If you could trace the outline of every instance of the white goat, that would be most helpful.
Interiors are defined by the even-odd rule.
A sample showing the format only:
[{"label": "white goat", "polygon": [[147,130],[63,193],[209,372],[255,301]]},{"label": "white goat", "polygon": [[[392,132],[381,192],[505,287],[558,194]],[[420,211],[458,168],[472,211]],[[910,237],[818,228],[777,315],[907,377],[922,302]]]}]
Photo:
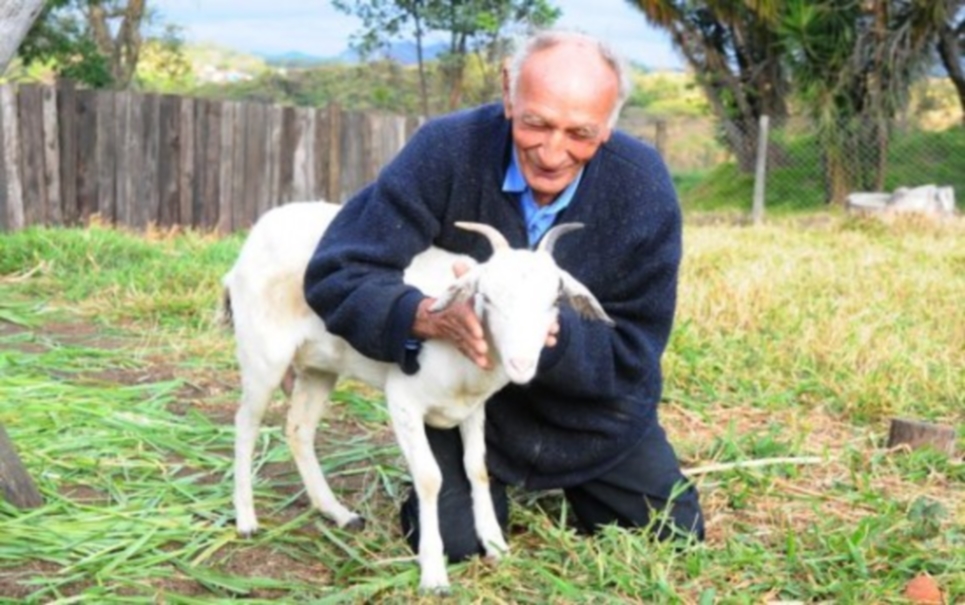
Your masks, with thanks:
[{"label": "white goat", "polygon": [[[404,281],[437,298],[434,312],[471,297],[484,324],[494,370],[481,370],[446,340],[429,340],[423,344],[419,359],[421,371],[406,376],[396,364],[373,361],[354,350],[346,341],[327,332],[322,320],[307,306],[303,296],[303,275],[314,249],[339,207],[325,202],[289,203],[265,213],[253,227],[234,266],[224,278],[226,308],[234,326],[243,393],[236,416],[235,499],[238,532],[248,536],[258,529],[252,494],[252,460],[257,432],[271,395],[291,366],[296,375],[285,434],[312,504],[342,527],[362,525],[362,518],[339,503],[322,473],[314,449],[315,429],[326,407],[328,396],[339,377],[356,378],[384,390],[394,432],[411,472],[419,503],[421,589],[443,592],[449,587],[438,521],[437,500],[442,478],[425,434],[424,423],[441,428],[459,426],[465,449],[464,464],[470,482],[476,531],[488,557],[496,559],[508,549],[494,511],[485,463],[484,402],[510,381],[522,384],[532,379],[550,326],[555,320],[561,295],[584,316],[613,323],[588,289],[556,265],[549,254],[557,236],[580,225],[559,225],[546,235],[538,251],[513,250],[494,228],[474,223],[456,223],[460,227],[487,235],[495,251],[488,261],[479,265],[467,257],[432,248],[416,256],[404,274]],[[459,279],[453,279],[452,264],[460,259],[473,267]]]}]

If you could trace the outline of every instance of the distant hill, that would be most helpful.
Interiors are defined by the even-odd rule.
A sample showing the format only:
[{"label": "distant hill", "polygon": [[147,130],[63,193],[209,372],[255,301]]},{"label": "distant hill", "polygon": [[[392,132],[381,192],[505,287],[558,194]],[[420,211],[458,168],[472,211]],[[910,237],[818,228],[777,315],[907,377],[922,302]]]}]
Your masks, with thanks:
[{"label": "distant hill", "polygon": [[321,57],[297,51],[291,51],[280,54],[263,54],[261,56],[269,66],[276,67],[310,67],[327,64],[341,61],[340,57]]},{"label": "distant hill", "polygon": [[[335,63],[346,63],[353,64],[361,61],[361,57],[354,49],[347,49],[335,57],[322,57],[294,51],[278,54],[265,54],[259,55],[269,66],[303,68]],[[418,61],[416,43],[406,41],[392,44],[387,48],[374,53],[374,58],[387,58],[403,65],[416,65]],[[443,43],[434,43],[423,46],[424,60],[429,61],[435,59],[447,49],[447,45]]]}]

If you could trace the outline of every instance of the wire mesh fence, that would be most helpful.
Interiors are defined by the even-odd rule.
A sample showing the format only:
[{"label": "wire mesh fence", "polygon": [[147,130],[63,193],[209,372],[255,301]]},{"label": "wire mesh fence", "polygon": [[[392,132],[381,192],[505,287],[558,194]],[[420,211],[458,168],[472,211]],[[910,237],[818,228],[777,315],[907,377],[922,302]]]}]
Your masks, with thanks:
[{"label": "wire mesh fence", "polygon": [[[765,197],[766,206],[811,207],[825,203],[843,204],[852,192],[888,192],[903,187],[930,185],[953,188],[958,200],[965,199],[965,128],[959,115],[950,114],[943,120],[902,117],[898,119],[875,120],[866,116],[825,125],[805,117],[771,120],[768,134]],[[724,124],[712,118],[653,118],[637,115],[621,124],[623,129],[659,148],[677,182],[698,183],[723,166],[732,166],[734,183],[732,188],[718,186],[705,193],[723,197],[742,195],[747,200],[719,199],[720,207],[745,202],[749,210],[752,199],[747,195],[754,178],[753,167],[757,144],[757,124],[743,130],[737,123]]]}]

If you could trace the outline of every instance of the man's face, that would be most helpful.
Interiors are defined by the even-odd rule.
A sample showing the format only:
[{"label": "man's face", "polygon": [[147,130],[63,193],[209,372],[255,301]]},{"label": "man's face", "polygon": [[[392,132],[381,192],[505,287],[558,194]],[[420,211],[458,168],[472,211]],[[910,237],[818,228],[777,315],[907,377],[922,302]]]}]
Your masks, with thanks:
[{"label": "man's face", "polygon": [[522,173],[539,205],[549,204],[575,179],[579,172],[611,134],[608,121],[617,100],[618,81],[611,68],[596,55],[594,50],[570,45],[562,45],[538,52],[530,57],[521,72],[515,99],[509,99],[508,88],[504,87],[504,105],[507,118],[512,119],[512,133]]}]

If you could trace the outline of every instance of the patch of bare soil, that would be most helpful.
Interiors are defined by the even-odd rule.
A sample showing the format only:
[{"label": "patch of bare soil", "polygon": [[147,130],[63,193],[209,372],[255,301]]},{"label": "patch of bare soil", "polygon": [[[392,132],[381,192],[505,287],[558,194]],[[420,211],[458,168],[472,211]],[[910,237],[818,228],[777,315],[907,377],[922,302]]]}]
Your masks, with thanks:
[{"label": "patch of bare soil", "polygon": [[[223,403],[226,393],[237,388],[237,375],[185,369],[176,359],[157,356],[134,368],[115,368],[71,375],[71,379],[121,385],[135,385],[179,379],[184,382],[169,410],[184,417],[189,411],[200,412],[219,425],[233,426],[236,405]],[[207,563],[222,573],[243,577],[261,577],[297,581],[322,586],[332,583],[332,572],[319,561],[296,560],[285,552],[259,545],[224,548]],[[97,325],[82,323],[57,323],[31,329],[0,321],[0,336],[31,333],[36,337],[17,345],[23,352],[40,353],[53,346],[71,345],[110,350],[139,347],[143,343],[135,336],[105,336]],[[320,427],[317,440],[320,459],[335,446],[326,442],[326,436],[337,435],[340,440],[358,436],[382,445],[394,442],[389,425],[375,429],[364,427],[346,413],[343,406],[336,405]],[[30,561],[23,565],[0,569],[0,598],[25,599],[37,591],[29,582],[39,576],[55,576],[63,571],[58,565],[41,561]],[[152,582],[159,602],[165,602],[164,594],[205,597],[213,594],[204,584],[173,568],[169,577]],[[293,460],[264,464],[259,470],[260,476],[269,480],[279,494],[294,496],[303,489]],[[372,478],[358,472],[350,472],[329,479],[336,492],[350,494],[362,493]],[[63,496],[73,500],[95,505],[109,500],[109,495],[86,486],[67,486],[62,487]],[[271,524],[285,524],[305,513],[311,506],[307,496],[301,495],[289,506],[272,514]],[[268,409],[262,426],[284,426],[286,408],[277,401]],[[181,472],[193,475],[203,484],[224,481],[223,475],[189,468],[185,465]],[[245,596],[249,598],[271,599],[284,598],[285,592],[267,588],[254,590]],[[60,587],[60,593],[66,596],[79,595],[90,586],[79,583]],[[310,523],[296,531],[317,534],[317,529]],[[353,501],[345,504],[356,507],[362,504]],[[382,501],[367,506],[386,506]],[[228,450],[224,455],[230,458],[233,454]]]},{"label": "patch of bare soil", "polygon": [[[775,422],[787,428],[787,434],[800,436],[801,457],[818,457],[820,463],[791,464],[791,471],[780,476],[768,472],[759,482],[748,481],[741,489],[731,489],[721,483],[720,475],[712,473],[698,476],[696,481],[706,519],[708,544],[721,545],[752,527],[758,535],[783,535],[789,527],[797,533],[806,533],[808,527],[819,527],[822,521],[830,517],[838,518],[844,523],[854,523],[876,512],[872,507],[854,503],[854,498],[842,494],[842,486],[853,484],[854,468],[871,468],[872,458],[883,454],[902,455],[879,446],[871,428],[854,426],[820,408],[805,409],[767,410],[752,407],[711,409],[701,415],[673,404],[661,406],[661,421],[672,443],[711,443],[731,426],[737,434],[747,435],[765,431]],[[920,496],[939,502],[957,518],[965,517],[965,489],[939,474],[934,474],[923,482],[911,481],[893,473],[867,472],[867,484],[860,488],[874,490],[883,496],[909,502]],[[714,463],[710,460],[681,460],[685,469]],[[863,452],[863,460],[854,460],[854,451]]]}]

